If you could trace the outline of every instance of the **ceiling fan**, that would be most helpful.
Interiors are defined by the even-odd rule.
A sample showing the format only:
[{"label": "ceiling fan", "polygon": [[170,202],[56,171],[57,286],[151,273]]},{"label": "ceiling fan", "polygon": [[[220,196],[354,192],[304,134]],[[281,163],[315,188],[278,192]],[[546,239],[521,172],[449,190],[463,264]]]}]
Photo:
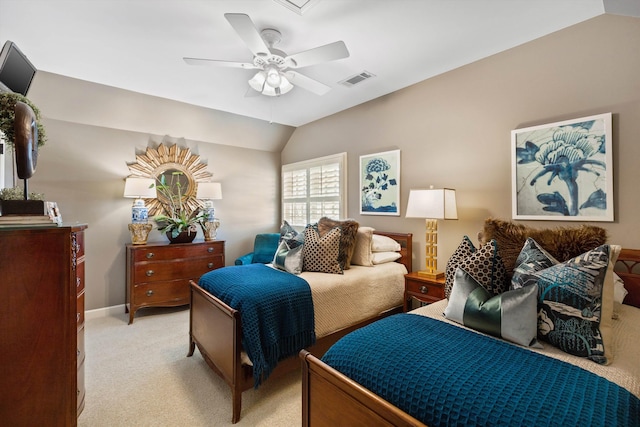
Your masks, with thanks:
[{"label": "ceiling fan", "polygon": [[278,30],[269,28],[259,32],[248,15],[236,13],[225,13],[225,17],[247,46],[254,56],[253,62],[237,62],[208,59],[183,57],[186,63],[192,65],[207,65],[260,70],[249,81],[250,87],[259,93],[270,96],[278,96],[289,92],[295,85],[318,95],[322,95],[328,92],[331,88],[323,83],[299,73],[295,69],[349,57],[349,53],[344,42],[339,41],[311,49],[291,55],[274,48],[281,40],[281,34]]}]

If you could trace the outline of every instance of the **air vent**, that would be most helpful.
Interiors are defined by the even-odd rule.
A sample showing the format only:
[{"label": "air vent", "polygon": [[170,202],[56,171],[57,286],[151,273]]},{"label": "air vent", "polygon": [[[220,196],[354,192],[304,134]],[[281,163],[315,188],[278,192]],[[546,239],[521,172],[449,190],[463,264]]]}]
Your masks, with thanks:
[{"label": "air vent", "polygon": [[357,74],[339,82],[339,84],[341,84],[348,87],[351,87],[375,76],[375,75],[369,72],[365,71],[361,73]]},{"label": "air vent", "polygon": [[274,0],[274,1],[299,14],[299,15],[303,15],[306,11],[322,0]]}]

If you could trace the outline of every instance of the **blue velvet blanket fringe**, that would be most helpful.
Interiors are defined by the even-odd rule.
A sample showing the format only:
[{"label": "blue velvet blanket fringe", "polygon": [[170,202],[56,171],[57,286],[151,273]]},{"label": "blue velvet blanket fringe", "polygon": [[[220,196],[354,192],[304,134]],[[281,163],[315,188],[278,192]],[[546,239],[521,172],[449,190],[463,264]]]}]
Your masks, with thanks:
[{"label": "blue velvet blanket fringe", "polygon": [[268,377],[279,361],[296,354],[302,349],[315,343],[314,311],[310,288],[307,282],[298,276],[269,267],[263,264],[251,264],[239,266],[233,266],[216,269],[201,276],[199,286],[240,312],[243,336],[242,345],[253,364],[254,386],[257,388]]},{"label": "blue velvet blanket fringe", "polygon": [[640,425],[640,400],[624,388],[583,369],[555,359],[427,317],[411,314],[398,314],[371,324],[344,337],[330,348],[321,360],[431,427],[448,426],[636,426]]}]

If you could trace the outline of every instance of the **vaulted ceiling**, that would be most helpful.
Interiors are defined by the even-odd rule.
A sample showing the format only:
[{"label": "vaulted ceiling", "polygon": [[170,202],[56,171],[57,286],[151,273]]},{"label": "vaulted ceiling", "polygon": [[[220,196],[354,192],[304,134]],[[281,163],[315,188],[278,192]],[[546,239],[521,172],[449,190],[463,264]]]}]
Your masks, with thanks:
[{"label": "vaulted ceiling", "polygon": [[[39,70],[291,126],[300,126],[526,42],[605,13],[640,15],[640,2],[633,0],[396,0],[164,0],[160,1],[144,0],[0,0],[0,41],[13,40]],[[183,56],[252,63],[253,54],[224,16],[225,12],[248,14],[257,30],[276,28],[282,36],[277,48],[291,55],[341,40],[350,52],[347,58],[296,69],[301,73],[330,87],[329,93],[320,96],[298,87],[279,97],[258,96],[246,83],[257,71],[241,68],[187,65]],[[363,73],[373,76],[351,87],[339,83]]]}]

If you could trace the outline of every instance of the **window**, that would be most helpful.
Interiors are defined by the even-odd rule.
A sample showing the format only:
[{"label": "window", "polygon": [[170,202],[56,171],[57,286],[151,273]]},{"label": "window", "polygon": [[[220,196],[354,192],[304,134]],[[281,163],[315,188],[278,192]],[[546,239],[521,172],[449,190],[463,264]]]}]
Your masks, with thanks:
[{"label": "window", "polygon": [[316,222],[323,216],[337,219],[346,217],[346,153],[338,154],[282,166],[282,216],[291,226],[302,228],[308,224]]}]

